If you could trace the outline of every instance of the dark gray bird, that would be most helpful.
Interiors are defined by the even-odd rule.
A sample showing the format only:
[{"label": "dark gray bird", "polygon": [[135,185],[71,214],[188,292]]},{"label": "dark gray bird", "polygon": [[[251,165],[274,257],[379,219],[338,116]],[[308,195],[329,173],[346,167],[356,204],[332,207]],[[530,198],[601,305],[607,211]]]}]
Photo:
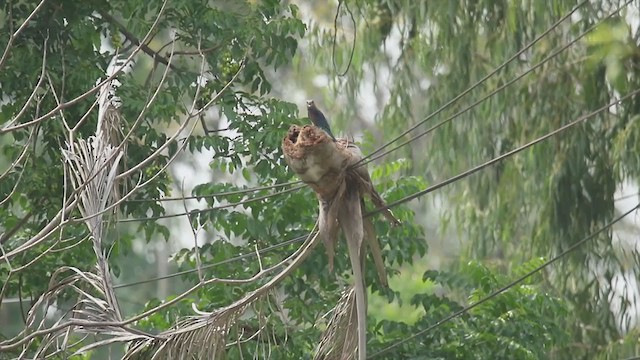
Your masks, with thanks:
[{"label": "dark gray bird", "polygon": [[316,127],[318,127],[327,133],[331,137],[334,142],[336,139],[332,133],[329,125],[324,115],[316,106],[313,100],[307,100],[308,117]]}]

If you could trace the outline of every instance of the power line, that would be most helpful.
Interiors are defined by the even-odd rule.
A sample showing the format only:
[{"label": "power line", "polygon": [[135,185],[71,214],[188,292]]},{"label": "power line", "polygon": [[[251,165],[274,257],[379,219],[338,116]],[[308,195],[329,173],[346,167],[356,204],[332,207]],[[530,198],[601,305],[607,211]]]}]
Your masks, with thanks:
[{"label": "power line", "polygon": [[[482,84],[528,50],[557,27],[588,1],[585,0],[576,6],[567,14],[560,19],[549,28],[520,50],[473,85],[464,91],[419,122],[392,140],[383,145],[359,161],[359,163],[364,161],[381,151],[442,112],[450,106]],[[210,197],[234,195],[297,184],[302,181],[294,181],[292,182],[261,187],[251,188],[242,190],[197,196],[181,197],[171,197],[145,200],[147,199],[142,199],[128,200],[127,202],[168,201],[179,201],[185,199],[194,199]],[[461,112],[448,119],[447,122],[476,106],[481,102],[523,77],[555,56],[560,52],[556,52],[551,56],[539,63],[533,68],[492,93]],[[403,144],[365,163],[365,164],[389,153],[406,144]],[[560,51],[565,49],[578,40],[576,39]],[[430,128],[429,132],[442,125],[442,122],[434,128]],[[593,29],[591,28],[581,35],[580,38]],[[424,135],[423,134],[411,140],[414,140]],[[620,10],[618,9],[614,13]]]},{"label": "power line", "polygon": [[[554,58],[590,33],[602,23],[616,14],[624,7],[633,1],[629,0],[623,4],[597,23],[593,25],[579,35],[571,41],[542,60],[526,71],[497,88],[473,103],[414,137],[405,141],[390,149],[380,154],[372,156],[392,143],[398,140],[398,137],[361,160],[354,166],[367,164],[387,155],[392,152],[430,133],[479,105],[485,101],[539,68],[546,63]],[[400,136],[401,137],[415,128],[415,126]],[[418,124],[419,125],[425,122],[424,121]],[[431,115],[426,118],[430,119]]]},{"label": "power line", "polygon": [[614,201],[624,200],[627,199],[640,196],[640,193],[635,193],[631,194],[625,195],[614,199]]},{"label": "power line", "polygon": [[[394,147],[376,156],[372,156],[399,139],[394,139],[360,160],[352,166],[356,167],[365,165],[382,157],[432,132],[443,125],[450,122],[456,118],[467,112],[534,71],[564,51],[577,42],[597,27],[600,23],[594,25],[582,33],[577,37],[523,73],[512,79],[467,107],[440,122],[414,137],[405,141]],[[117,222],[130,222],[161,219],[201,213],[241,205],[255,201],[262,200],[297,190],[307,186],[302,184],[302,186],[240,202],[186,212],[156,216],[156,217],[122,219]],[[241,194],[256,191],[300,183],[301,181],[279,184],[258,188],[246,189],[238,191],[233,191],[225,193],[211,194],[203,196],[197,196],[168,198],[147,200],[148,201],[177,201],[185,199],[195,199],[199,198]],[[576,10],[576,8],[526,47],[514,55],[508,60],[480,81],[485,80],[505,66],[516,57],[529,48],[555,27],[568,16]],[[425,120],[404,132],[402,136],[414,130],[421,124],[432,118],[458,99],[466,93],[462,93],[444,106],[428,116]],[[620,7],[605,18],[602,21],[612,16],[622,8]],[[471,87],[466,92],[470,91],[475,87]],[[145,200],[131,200],[134,201],[147,201]],[[478,86],[478,82],[473,86]],[[628,1],[624,6],[631,1]]]},{"label": "power line", "polygon": [[[539,138],[476,167],[462,173],[436,185],[399,200],[388,205],[387,208],[393,207],[421,196],[472,174],[484,168],[519,152],[551,137],[600,113],[640,92],[640,88],[614,102],[588,114],[583,116],[572,122]],[[371,358],[375,357],[388,351],[447,322],[502,293],[576,249],[580,246],[610,227],[640,207],[640,203],[633,208],[592,234],[573,245],[559,255],[548,261],[527,274],[519,278],[483,299],[447,317],[431,326],[372,355]],[[149,279],[127,284],[116,285],[114,288],[122,288],[179,276],[197,271],[199,269],[192,269],[160,277]],[[259,250],[257,254],[262,254],[277,248],[282,247],[302,240],[308,236],[306,235],[299,237]],[[256,256],[256,253],[249,253],[232,258],[216,263],[204,266],[201,269],[209,268],[240,260],[246,258]],[[380,211],[379,209],[365,215],[370,216]]]},{"label": "power line", "polygon": [[592,117],[640,93],[640,88],[621,98],[575,120],[549,133],[507,152],[484,163],[476,166],[446,180],[391,203],[384,207],[378,208],[366,214],[368,216],[376,214],[387,209],[401,204],[407,202],[448,185],[473,174],[508,157],[516,154],[545,140],[587,120]]},{"label": "power line", "polygon": [[[639,89],[631,93],[588,114],[584,115],[573,121],[551,132],[528,143],[490,160],[482,164],[461,173],[432,186],[389,204],[385,207],[373,210],[363,216],[367,217],[374,215],[386,209],[397,206],[434,191],[471,175],[485,168],[520,152],[551,137],[560,133],[582,122],[587,120],[600,113],[640,92]],[[160,277],[140,281],[132,283],[113,286],[115,288],[131,286],[178,276],[199,271],[196,269],[191,269]],[[309,235],[305,235],[300,237],[288,240],[282,243],[267,247],[258,251],[258,255],[273,250],[303,240]],[[220,262],[201,267],[201,269],[206,269],[246,258],[256,256],[256,253],[248,253],[237,257],[224,260]]]},{"label": "power line", "polygon": [[138,199],[126,200],[125,203],[136,202],[152,202],[175,201],[180,201],[188,199],[197,199],[228,196],[236,195],[265,190],[267,190],[293,185],[299,184],[303,181],[299,180],[286,183],[283,183],[266,186],[249,188],[247,189],[237,190],[210,194],[206,194],[195,196],[171,197],[167,197],[151,199]]},{"label": "power line", "polygon": [[[631,2],[630,0],[617,9],[564,46],[547,57],[520,75],[499,87],[467,107],[412,138],[376,156],[373,156],[379,152],[440,113],[498,72],[553,30],[582,6],[586,1],[578,5],[530,43],[469,88],[429,115],[423,120],[410,128],[397,137],[376,150],[359,161],[353,167],[365,165],[382,157],[432,132],[438,128],[479,105],[480,104],[537,69],[574,44],[594,29],[603,21],[614,15]],[[198,214],[206,212],[245,204],[254,201],[263,200],[300,189],[303,185],[288,190],[236,203],[182,213],[162,215],[154,217],[127,219],[122,219],[117,222],[130,222],[161,219],[193,214]],[[235,195],[276,188],[301,183],[300,181],[286,183],[227,192],[197,196],[179,197],[171,197],[147,200],[141,199],[127,201],[129,202],[166,201],[173,201]]]},{"label": "power line", "polygon": [[[255,252],[252,252],[227,259],[211,264],[201,266],[200,269],[208,269],[233,262],[263,254],[282,247],[295,243],[300,242],[307,238],[310,235],[303,235],[277,244],[266,247]],[[147,279],[125,284],[115,285],[114,289],[122,288],[158,281],[193,273],[198,271],[198,269],[191,269],[163,276]]]},{"label": "power line", "polygon": [[[384,208],[375,209],[364,216],[371,216],[389,208],[394,207],[434,191],[473,174],[506,158],[522,151],[584,121],[637,94],[640,90],[639,89],[603,107],[579,118],[572,122],[541,137],[486,162],[437,184],[389,204]],[[256,198],[237,203],[223,205],[219,207],[198,210],[190,213],[175,214],[143,219],[129,219],[119,220],[121,222],[150,220],[190,214],[195,214],[218,209],[240,205],[253,201],[261,200],[277,194],[269,194],[271,195]],[[124,287],[155,281],[183,275],[197,271],[197,269],[192,269],[157,278],[149,279],[133,283],[115,286],[115,288]],[[259,250],[259,254],[303,240],[307,235],[296,238]],[[254,253],[249,253],[233,258],[227,259],[223,261],[205,266],[202,268],[209,268],[257,255]],[[563,51],[593,29],[593,26],[576,39],[563,47],[558,51]],[[302,187],[302,186],[283,191],[278,194],[296,190]],[[609,17],[618,12],[621,8],[617,8]],[[627,1],[623,6],[625,6],[631,1]],[[557,52],[551,56],[557,55]]]},{"label": "power line", "polygon": [[363,162],[383,150],[390,145],[403,137],[439,114],[472,91],[508,65],[508,64],[517,59],[521,55],[532,47],[544,37],[556,28],[567,19],[581,7],[589,1],[585,0],[577,5],[564,16],[523,48],[513,55],[500,65],[475,83],[470,87],[455,97],[427,116],[422,120],[387,143],[375,150],[367,156],[360,160],[359,162]]},{"label": "power line", "polygon": [[368,359],[374,358],[389,351],[430,331],[488,301],[503,293],[513,287],[570,253],[574,251],[587,242],[608,229],[628,215],[640,208],[640,203],[605,225],[593,233],[574,244],[558,255],[542,264],[531,271],[506,285],[475,303],[465,307],[461,310],[457,311],[437,322],[427,328],[417,332],[371,355]]},{"label": "power line", "polygon": [[195,215],[212,211],[217,210],[238,206],[257,201],[263,200],[279,195],[295,191],[303,188],[307,185],[303,185],[295,187],[289,189],[274,193],[262,196],[252,198],[248,199],[235,203],[225,204],[203,209],[198,209],[187,212],[183,212],[179,213],[162,215],[152,217],[138,218],[129,218],[117,220],[117,222],[123,223],[130,222],[145,221],[169,218],[187,215]]}]

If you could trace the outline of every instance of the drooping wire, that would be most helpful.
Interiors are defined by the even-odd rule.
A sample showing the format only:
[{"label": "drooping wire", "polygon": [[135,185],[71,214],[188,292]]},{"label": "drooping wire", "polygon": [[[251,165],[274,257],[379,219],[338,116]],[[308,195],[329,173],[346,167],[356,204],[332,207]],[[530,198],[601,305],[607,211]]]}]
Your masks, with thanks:
[{"label": "drooping wire", "polygon": [[519,58],[524,53],[532,47],[543,38],[558,27],[563,22],[571,17],[579,8],[588,3],[588,0],[584,0],[578,4],[564,16],[532,41],[501,64],[471,86],[427,116],[422,120],[385,144],[375,150],[359,161],[362,162],[375,155],[403,137],[416,129],[420,126],[441,113],[449,107],[481,85],[508,65],[513,61]]},{"label": "drooping wire", "polygon": [[441,188],[473,174],[504,159],[520,152],[548,139],[553,136],[558,134],[589,119],[630,98],[640,93],[640,88],[615,101],[606,105],[567,124],[538,138],[496,157],[482,164],[476,166],[446,180],[398,200],[388,204],[384,207],[379,208],[372,211],[367,214],[368,216],[376,214],[382,211],[386,208],[390,208],[412,200]]},{"label": "drooping wire", "polygon": [[[363,165],[379,158],[414,140],[431,132],[442,125],[441,123],[429,129],[425,132],[405,143],[372,159],[372,157],[412,131],[441,113],[460,99],[488,80],[491,77],[515,60],[561,24],[588,1],[583,1],[577,5],[567,14],[560,19],[531,42],[470,87],[413,126],[360,160]],[[145,200],[145,199],[130,200],[127,202],[168,201],[177,201],[185,199],[194,199],[206,197],[213,197],[231,195],[235,195],[285,186],[299,184],[300,180],[287,183],[277,184],[269,186],[252,188],[235,191],[196,196],[154,199]],[[592,27],[581,35],[575,40],[571,42],[560,50],[542,61],[516,79],[511,81],[497,90],[455,115],[445,120],[447,122],[476,106],[481,102],[494,95],[509,85],[523,77],[552,58],[558,55],[558,53],[566,49],[593,29]],[[628,1],[610,14],[607,18],[618,12],[622,6],[625,6],[632,1]],[[340,0],[339,8],[343,2]]]},{"label": "drooping wire", "polygon": [[[207,269],[238,261],[267,253],[279,248],[305,240],[310,235],[306,235],[300,236],[277,244],[266,247],[255,252],[251,252],[227,259],[211,264],[201,266],[200,269]],[[114,289],[129,287],[172,278],[196,272],[199,270],[197,269],[191,269],[166,275],[124,284],[115,285]]]},{"label": "drooping wire", "polygon": [[[629,0],[620,6],[598,22],[590,27],[575,38],[521,74],[510,80],[473,103],[415,136],[403,142],[388,150],[373,156],[379,149],[375,151],[352,166],[362,166],[383,157],[400,148],[421,138],[469,111],[521,79],[539,68],[579,41],[599,26],[603,22],[617,14],[621,9],[633,1]],[[397,138],[382,147],[383,148],[398,140]]]},{"label": "drooping wire", "polygon": [[[385,207],[371,211],[364,215],[366,217],[372,216],[382,211],[386,208],[392,208],[398,206],[414,199],[425,195],[457,181],[467,177],[485,168],[520,152],[554,136],[595,116],[605,111],[615,105],[627,100],[636,94],[640,93],[639,89],[588,114],[584,115],[573,121],[551,132],[486,162],[452,177],[446,180],[391,203]],[[140,281],[128,284],[114,286],[114,288],[125,287],[169,278],[179,276],[197,271],[197,269],[192,269],[164,276]],[[308,235],[303,236],[288,240],[282,243],[273,245],[257,251],[260,254],[294,243],[304,240]],[[234,258],[226,259],[220,262],[204,266],[201,268],[209,268],[251,257],[256,256],[256,253],[248,253]]]},{"label": "drooping wire", "polygon": [[[445,104],[418,123],[360,160],[355,166],[361,166],[369,163],[398,149],[399,148],[412,142],[423,136],[432,132],[439,127],[468,111],[515,82],[519,80],[568,48],[595,28],[595,25],[580,35],[562,48],[546,58],[524,73],[495,90],[466,108],[432,127],[415,137],[408,140],[388,151],[374,157],[378,153],[409,133],[439,114],[447,108],[482,84],[505,67],[538,42],[556,28],[582,6],[588,1],[584,1],[577,5],[568,13],[523,48],[513,55],[503,63],[470,87]],[[179,201],[185,199],[192,199],[236,195],[291,185],[295,185],[300,183],[300,181],[291,181],[293,182],[220,193],[197,196],[153,199],[144,199],[130,200],[127,202],[170,201]],[[625,4],[610,14],[607,18],[618,12],[622,7],[632,2],[628,0]],[[269,197],[282,194],[283,192],[271,194]],[[143,219],[132,219],[128,221],[139,221]],[[338,11],[339,11],[342,1],[340,1]],[[264,196],[261,200],[268,198]],[[156,218],[149,218],[150,221]],[[206,208],[201,211],[207,211]],[[178,214],[177,216],[186,214]]]},{"label": "drooping wire", "polygon": [[187,215],[195,215],[217,210],[243,205],[253,202],[258,201],[264,200],[275,196],[284,194],[296,191],[305,187],[307,185],[301,185],[275,193],[262,196],[255,197],[234,203],[225,204],[203,209],[196,209],[188,212],[184,212],[172,214],[168,214],[151,217],[137,218],[129,218],[117,220],[117,222],[122,223],[131,222],[146,221],[162,219],[182,216]]},{"label": "drooping wire", "polygon": [[[380,154],[373,156],[378,151],[385,148],[399,139],[394,139],[356,163],[353,167],[363,166],[405,146],[430,133],[449,122],[469,111],[498,93],[531,73],[573,45],[596,28],[603,21],[613,16],[633,0],[629,0],[600,21],[586,30],[569,42],[526,71],[495,89],[475,102],[417,135]],[[196,214],[245,204],[254,201],[263,200],[300,189],[305,185],[298,187],[253,199],[248,199],[241,202],[210,208],[198,210],[194,210],[191,214]],[[183,197],[186,199],[240,194],[255,191],[300,183],[300,181],[281,184],[279,184],[258,188],[199,196]],[[170,214],[146,218],[124,219],[118,222],[129,222],[162,219],[186,215],[189,213],[183,212],[184,213]],[[496,73],[500,68],[505,66],[518,55],[530,47],[543,36],[551,31],[547,30],[526,47],[490,73],[491,76]],[[403,135],[413,130],[445,109],[445,106],[452,104],[455,100],[460,98],[462,94],[446,104],[435,112],[429,115],[420,123],[404,132]],[[553,25],[551,29],[555,27],[577,9],[575,7],[571,12]],[[182,200],[183,198],[166,198],[162,201],[175,201]],[[468,92],[473,89],[473,86],[465,91]],[[489,77],[485,76],[484,81]],[[475,86],[479,85],[480,81]]]},{"label": "drooping wire", "polygon": [[[578,119],[544,136],[500,156],[435,185],[392,203],[388,204],[388,208],[394,207],[436,190],[468,176],[521,151],[532,146],[585,120],[609,108],[614,104],[610,104]],[[116,286],[116,288],[130,286],[147,282],[155,281],[178,276],[194,271],[189,270],[157,278],[145,280],[144,281]],[[300,241],[305,237],[299,237],[262,249],[258,252],[259,254]],[[207,268],[217,266],[249,257],[255,256],[255,253],[249,253],[235,258],[231,258],[218,263],[208,265],[203,268]],[[616,103],[622,102],[638,92],[638,90],[620,99]],[[382,211],[382,209],[377,209],[365,215],[370,216]],[[242,203],[223,205],[224,206],[235,206]],[[256,201],[262,198],[250,199],[247,201]],[[212,209],[197,210],[200,211],[207,211]]]},{"label": "drooping wire", "polygon": [[450,321],[480,305],[496,297],[552,264],[580,247],[603,232],[607,230],[627,216],[640,208],[640,203],[611,221],[596,231],[572,245],[561,253],[520,277],[478,301],[459,310],[442,319],[430,326],[390,345],[375,353],[369,356],[368,359],[372,359],[416,338]]}]

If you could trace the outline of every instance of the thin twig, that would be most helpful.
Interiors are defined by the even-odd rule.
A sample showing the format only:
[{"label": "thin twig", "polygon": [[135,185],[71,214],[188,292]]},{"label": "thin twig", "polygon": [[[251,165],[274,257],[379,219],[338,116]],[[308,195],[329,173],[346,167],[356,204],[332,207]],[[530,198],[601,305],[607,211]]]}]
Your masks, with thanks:
[{"label": "thin twig", "polygon": [[16,232],[22,228],[34,214],[33,210],[29,212],[16,223],[14,227],[4,233],[0,237],[0,244],[3,244],[13,236]]},{"label": "thin twig", "polygon": [[224,46],[224,42],[211,47],[200,50],[190,51],[177,51],[173,54],[176,55],[189,55],[193,56],[211,52],[216,50],[219,49]]},{"label": "thin twig", "polygon": [[294,192],[305,187],[304,185],[300,185],[295,187],[278,192],[261,196],[255,197],[234,203],[225,204],[211,207],[203,209],[196,209],[189,211],[181,212],[183,213],[168,214],[151,217],[137,218],[131,218],[118,220],[120,223],[156,220],[165,218],[169,218],[187,215],[191,215],[205,213],[216,210],[224,209],[242,205],[271,198],[272,197],[279,196],[287,193]]},{"label": "thin twig", "polygon": [[3,128],[12,126],[15,123],[26,113],[29,106],[33,100],[37,95],[38,90],[41,89],[42,84],[45,78],[48,52],[48,45],[49,35],[48,33],[43,42],[43,46],[42,63],[41,68],[40,75],[37,82],[34,87],[30,95],[27,99],[24,104],[18,112]]},{"label": "thin twig", "polygon": [[[215,278],[201,282],[168,301],[144,312],[122,321],[89,321],[81,319],[75,319],[39,330],[31,332],[27,335],[24,330],[14,338],[0,342],[0,352],[12,350],[29,342],[33,339],[39,337],[54,333],[72,326],[81,326],[85,328],[93,328],[116,327],[120,328],[140,320],[177,303],[195,291],[205,286],[211,285],[215,283],[224,284],[232,284],[236,285],[250,283],[277,269],[287,262],[292,261],[285,269],[264,285],[273,286],[274,283],[278,283],[294,269],[310,253],[310,249],[317,244],[317,234],[303,246],[297,250],[291,255],[281,262],[273,266],[263,270],[248,278],[244,279],[225,279]],[[60,274],[62,271],[73,270],[77,272],[79,276],[86,277],[87,274],[80,272],[76,269],[69,267],[62,267],[55,272]],[[239,302],[236,302],[232,307],[243,301],[249,301],[259,295],[255,292],[253,292]],[[45,299],[41,297],[34,306],[38,305]],[[57,287],[61,288],[62,284]]]},{"label": "thin twig", "polygon": [[[127,58],[119,68],[110,76],[100,82],[90,89],[79,95],[71,100],[57,106],[53,109],[43,115],[21,124],[13,126],[5,126],[0,129],[0,135],[24,128],[41,122],[49,118],[62,109],[75,105],[101,89],[103,85],[111,81],[118,76],[121,71],[129,64],[140,49],[139,45]],[[145,43],[152,32],[158,24],[167,4],[168,0],[164,0],[156,18],[150,29],[142,42]]]},{"label": "thin twig", "polygon": [[342,73],[338,73],[338,76],[342,77],[346,75],[349,70],[352,63],[357,41],[357,24],[355,20],[354,16],[352,12],[349,8],[346,0],[339,0],[339,1],[334,20],[334,32],[332,48],[332,58],[334,70],[337,72],[336,56],[336,52],[337,32],[338,32],[337,25],[338,18],[340,14],[340,10],[343,3],[347,12],[349,13],[354,28],[353,33],[353,38],[351,50],[349,58],[347,65],[345,69]]},{"label": "thin twig", "polygon": [[[129,200],[126,202],[151,202],[174,201],[181,201],[184,199],[203,199],[215,197],[222,197],[243,194],[265,190],[268,190],[287,186],[300,184],[301,180],[284,183],[277,184],[264,186],[232,191],[209,194],[196,195],[192,196],[180,197],[167,197],[152,199],[137,199]],[[304,184],[301,188],[305,186]]]},{"label": "thin twig", "polygon": [[148,55],[154,60],[163,64],[169,67],[175,71],[182,71],[177,68],[167,59],[163,56],[153,50],[148,46],[142,42],[121,23],[111,15],[104,11],[98,11],[98,15],[99,14],[107,21],[111,23],[116,26],[121,33],[130,41],[134,44],[140,47],[141,50]]},{"label": "thin twig", "polygon": [[[202,270],[202,266],[200,256],[200,251],[198,243],[198,232],[194,227],[194,220],[192,215],[188,215],[187,218],[191,232],[192,232],[194,244],[194,249],[196,260],[196,265],[198,276],[200,283],[204,282],[204,278]],[[183,201],[183,205],[185,212],[188,212],[186,201]],[[181,189],[184,195],[184,180],[183,178]],[[200,229],[201,227],[199,224],[198,228]]]},{"label": "thin twig", "polygon": [[[34,9],[21,25],[15,32],[10,33],[9,39],[2,56],[0,59],[0,69],[3,69],[4,64],[8,57],[11,46],[12,47],[13,43],[16,38],[26,27],[31,20],[35,15],[42,7],[47,0],[42,0]],[[13,31],[12,7],[10,7],[10,12],[8,17],[9,19],[10,30]]]}]

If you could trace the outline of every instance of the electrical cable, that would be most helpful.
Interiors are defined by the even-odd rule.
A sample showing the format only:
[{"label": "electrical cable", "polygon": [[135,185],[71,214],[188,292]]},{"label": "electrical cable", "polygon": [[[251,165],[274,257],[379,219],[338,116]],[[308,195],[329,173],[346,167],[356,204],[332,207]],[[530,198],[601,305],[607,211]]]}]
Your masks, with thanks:
[{"label": "electrical cable", "polygon": [[587,242],[608,229],[624,218],[640,208],[640,203],[608,223],[593,233],[582,239],[571,246],[561,253],[537,267],[531,271],[513,281],[480,300],[457,311],[428,327],[409,336],[369,356],[367,359],[371,359],[383,354],[428,332],[461,315],[507,291],[543,269],[557,261],[568,254],[574,251]]},{"label": "electrical cable", "polygon": [[[488,161],[482,164],[463,172],[448,179],[425,189],[391,203],[384,207],[369,212],[365,215],[366,217],[374,215],[382,211],[399,205],[434,191],[473,174],[487,167],[507,158],[566,130],[582,122],[587,120],[617,104],[626,100],[640,92],[639,89],[627,95],[588,114],[584,115],[573,121],[549,133]],[[197,271],[197,269],[192,269],[160,277],[144,280],[132,283],[117,285],[114,288],[126,287],[169,278],[178,276]],[[304,240],[308,235],[304,235],[293,239],[288,240],[282,243],[273,245],[257,251],[260,254],[297,242]],[[209,268],[217,266],[250,257],[256,256],[256,253],[249,253],[233,258],[227,259],[220,262],[203,266],[201,269]]]},{"label": "electrical cable", "polygon": [[362,162],[375,155],[393,143],[400,139],[431,119],[438,115],[463,97],[471,92],[490,78],[508,65],[513,61],[519,58],[521,55],[532,47],[543,38],[558,27],[563,22],[571,17],[577,10],[589,1],[583,1],[578,4],[564,16],[523,48],[513,55],[500,65],[464,91],[427,116],[419,122],[390,141],[375,150],[359,161]]}]

